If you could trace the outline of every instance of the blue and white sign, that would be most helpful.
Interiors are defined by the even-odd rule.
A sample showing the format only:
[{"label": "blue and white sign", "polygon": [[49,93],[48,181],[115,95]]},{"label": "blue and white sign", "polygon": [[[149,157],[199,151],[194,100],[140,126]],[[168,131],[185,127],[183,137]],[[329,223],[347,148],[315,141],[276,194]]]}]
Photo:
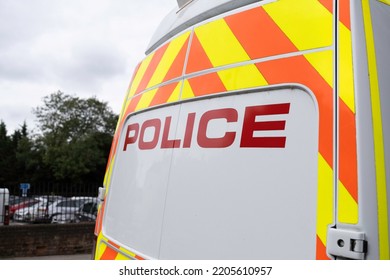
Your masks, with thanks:
[{"label": "blue and white sign", "polygon": [[21,183],[20,186],[20,188],[22,192],[22,197],[26,197],[27,195],[27,193],[30,188],[30,184],[28,183]]}]

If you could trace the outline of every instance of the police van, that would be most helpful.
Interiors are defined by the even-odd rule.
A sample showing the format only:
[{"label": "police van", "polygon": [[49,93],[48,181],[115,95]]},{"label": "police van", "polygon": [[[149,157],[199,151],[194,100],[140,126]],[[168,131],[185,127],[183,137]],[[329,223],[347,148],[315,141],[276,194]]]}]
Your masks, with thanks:
[{"label": "police van", "polygon": [[145,57],[135,70],[121,112],[108,161],[95,232],[97,238],[95,259],[368,259],[389,259],[390,141],[390,127],[386,122],[390,117],[390,28],[390,0],[178,0],[178,6],[163,21],[152,38]]}]

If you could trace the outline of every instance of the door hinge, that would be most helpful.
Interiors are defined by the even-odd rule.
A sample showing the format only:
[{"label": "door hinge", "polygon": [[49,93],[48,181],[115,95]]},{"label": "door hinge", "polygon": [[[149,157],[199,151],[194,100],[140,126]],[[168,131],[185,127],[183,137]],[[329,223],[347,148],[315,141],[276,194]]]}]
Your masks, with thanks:
[{"label": "door hinge", "polygon": [[361,232],[357,232],[352,230],[341,229],[335,228],[329,228],[327,238],[327,252],[331,255],[335,257],[350,259],[360,260],[364,260],[367,252],[367,242],[365,238],[365,233]]},{"label": "door hinge", "polygon": [[98,202],[101,203],[105,200],[106,190],[106,188],[104,187],[99,187],[98,192]]}]

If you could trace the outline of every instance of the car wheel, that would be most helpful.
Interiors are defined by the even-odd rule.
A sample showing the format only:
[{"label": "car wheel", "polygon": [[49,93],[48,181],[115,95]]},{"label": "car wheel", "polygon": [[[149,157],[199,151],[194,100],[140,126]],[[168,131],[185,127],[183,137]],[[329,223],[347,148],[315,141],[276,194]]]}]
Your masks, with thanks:
[{"label": "car wheel", "polygon": [[55,224],[53,223],[57,223],[56,217],[58,216],[56,215],[52,215],[50,219],[50,223]]}]

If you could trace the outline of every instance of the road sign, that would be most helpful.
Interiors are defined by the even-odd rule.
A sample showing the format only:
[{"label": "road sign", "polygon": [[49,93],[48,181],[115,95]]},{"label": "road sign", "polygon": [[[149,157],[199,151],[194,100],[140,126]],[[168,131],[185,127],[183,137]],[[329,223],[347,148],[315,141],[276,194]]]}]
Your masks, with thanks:
[{"label": "road sign", "polygon": [[27,195],[27,193],[30,188],[30,184],[28,183],[22,183],[20,184],[20,188],[22,191],[22,197],[26,197]]}]

